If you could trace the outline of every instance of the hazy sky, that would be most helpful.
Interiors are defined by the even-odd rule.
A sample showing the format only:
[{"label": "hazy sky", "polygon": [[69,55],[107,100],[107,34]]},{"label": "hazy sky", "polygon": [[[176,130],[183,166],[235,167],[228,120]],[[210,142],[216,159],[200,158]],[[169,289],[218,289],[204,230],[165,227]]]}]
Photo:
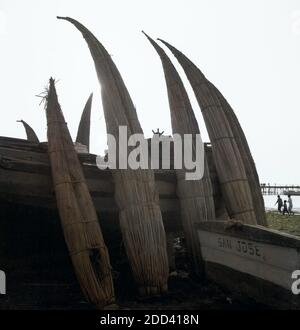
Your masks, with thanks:
[{"label": "hazy sky", "polygon": [[[171,135],[170,118],[164,76],[159,58],[140,30],[144,30],[153,38],[161,37],[172,44],[188,56],[221,91],[234,108],[248,139],[262,182],[300,184],[299,172],[300,158],[299,148],[300,110],[300,2],[296,0],[228,0],[86,0],[82,1],[68,0],[0,0],[0,135],[25,138],[23,127],[15,121],[22,118],[33,127],[41,140],[46,140],[46,120],[43,107],[39,105],[40,99],[34,96],[43,91],[50,76],[59,80],[57,86],[60,102],[71,133],[75,137],[80,116],[87,98],[93,90],[95,96],[92,111],[91,151],[101,155],[107,141],[99,87],[93,63],[87,46],[81,35],[70,23],[56,20],[57,15],[73,17],[81,22],[95,34],[108,50],[120,71],[137,108],[139,118],[146,136],[152,136],[151,130],[158,127]],[[200,127],[203,139],[208,140],[201,113],[183,73],[175,59],[171,57],[185,81]]]}]

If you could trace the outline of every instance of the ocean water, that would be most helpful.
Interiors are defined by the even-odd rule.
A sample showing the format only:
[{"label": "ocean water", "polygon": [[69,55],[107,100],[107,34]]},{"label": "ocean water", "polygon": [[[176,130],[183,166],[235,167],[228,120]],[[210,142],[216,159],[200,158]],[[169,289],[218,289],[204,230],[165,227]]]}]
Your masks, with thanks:
[{"label": "ocean water", "polygon": [[[277,195],[264,195],[265,208],[268,210],[277,210],[277,203],[275,206],[275,204],[277,200]],[[293,201],[293,211],[296,212],[300,212],[300,196],[291,196]],[[281,197],[283,201],[288,199],[289,198],[285,195],[281,195]]]}]

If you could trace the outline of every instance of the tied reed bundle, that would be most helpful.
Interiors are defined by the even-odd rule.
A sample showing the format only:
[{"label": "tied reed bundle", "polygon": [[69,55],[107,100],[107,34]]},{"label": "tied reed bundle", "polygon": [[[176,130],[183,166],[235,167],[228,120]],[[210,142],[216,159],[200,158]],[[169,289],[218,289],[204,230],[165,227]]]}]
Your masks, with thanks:
[{"label": "tied reed bundle", "polygon": [[86,103],[83,111],[78,129],[76,140],[79,143],[86,146],[89,152],[90,146],[90,126],[91,108],[92,106],[93,92],[89,97]]},{"label": "tied reed bundle", "polygon": [[[200,246],[198,236],[194,226],[197,223],[216,219],[212,187],[207,160],[205,156],[204,161],[204,175],[202,179],[190,181],[185,180],[185,170],[176,170],[177,180],[177,194],[180,200],[181,216],[185,233],[189,253],[193,262],[193,267],[196,273],[201,276],[204,272]],[[191,134],[194,136],[200,134],[199,127],[186,91],[182,81],[174,66],[162,48],[152,39],[148,35],[144,33],[157,52],[161,59],[167,87],[173,134],[179,134],[182,136],[185,134]],[[193,154],[194,156],[196,147],[195,140],[193,140]]]},{"label": "tied reed bundle", "polygon": [[256,215],[257,223],[263,226],[268,226],[266,216],[265,207],[260,185],[259,177],[256,168],[255,163],[253,158],[245,135],[236,115],[228,102],[218,89],[210,82],[211,89],[217,94],[225,114],[230,125],[241,155],[244,164],[247,177],[249,184],[254,206],[254,210]]},{"label": "tied reed bundle", "polygon": [[[112,171],[115,185],[115,197],[119,210],[120,224],[125,247],[134,277],[138,285],[140,294],[145,295],[159,294],[166,291],[169,270],[166,246],[166,239],[159,202],[159,198],[154,179],[154,174],[152,170],[141,170],[121,169]],[[111,57],[103,46],[90,31],[74,19],[57,17],[73,23],[83,35],[88,45],[92,55],[100,84],[105,119],[108,133],[114,136],[117,142],[119,138],[119,126],[126,126],[128,134],[143,133],[137,115],[136,110],[127,89],[119,72]]]},{"label": "tied reed bundle", "polygon": [[193,89],[197,100],[201,109],[203,116],[212,145],[213,155],[227,210],[230,217],[238,219],[247,224],[257,224],[257,221],[250,186],[242,156],[237,142],[232,130],[229,120],[215,91],[211,90],[210,84],[201,71],[183,54],[175,48],[163,40],[159,39],[169,48],[182,66]]},{"label": "tied reed bundle", "polygon": [[39,143],[39,140],[35,132],[30,125],[25,122],[26,121],[20,120],[16,122],[20,122],[22,123],[24,127],[26,132],[27,140],[32,142]]},{"label": "tied reed bundle", "polygon": [[114,292],[109,255],[102,234],[95,209],[84,177],[83,172],[61,109],[57,97],[54,81],[51,77],[48,93],[46,97],[46,111],[48,128],[47,132],[48,140],[48,150],[50,159],[52,175],[57,204],[64,234],[75,272],[83,293],[89,302],[93,303],[99,308],[103,308],[114,303]]}]

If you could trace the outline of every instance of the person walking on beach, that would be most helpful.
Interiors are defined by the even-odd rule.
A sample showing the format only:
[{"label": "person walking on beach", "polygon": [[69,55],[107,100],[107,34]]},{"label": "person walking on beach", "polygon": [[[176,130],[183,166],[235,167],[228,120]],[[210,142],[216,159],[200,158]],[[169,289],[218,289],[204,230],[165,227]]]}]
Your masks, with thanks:
[{"label": "person walking on beach", "polygon": [[291,196],[292,195],[288,195],[288,205],[289,203],[288,210],[289,214],[294,214],[293,210],[292,212],[293,206],[293,202]]},{"label": "person walking on beach", "polygon": [[287,205],[287,201],[285,200],[284,199],[283,210],[282,214],[285,215],[286,212],[289,216],[289,213]]},{"label": "person walking on beach", "polygon": [[281,213],[282,205],[283,207],[283,202],[280,196],[281,195],[276,196],[278,197],[276,202],[275,205],[278,204],[278,212]]}]

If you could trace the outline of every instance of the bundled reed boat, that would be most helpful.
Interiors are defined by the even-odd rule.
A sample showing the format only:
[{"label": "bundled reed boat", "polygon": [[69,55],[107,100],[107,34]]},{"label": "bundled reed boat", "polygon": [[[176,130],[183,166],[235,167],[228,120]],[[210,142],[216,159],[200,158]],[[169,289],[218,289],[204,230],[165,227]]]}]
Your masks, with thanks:
[{"label": "bundled reed boat", "polygon": [[22,126],[24,126],[27,138],[27,140],[32,142],[39,143],[39,140],[35,132],[31,126],[24,121],[22,120],[17,121],[20,122],[24,125]]},{"label": "bundled reed boat", "polygon": [[90,146],[90,126],[91,110],[93,97],[93,93],[91,93],[86,103],[81,117],[80,122],[77,133],[76,142],[87,147],[87,151],[89,152]]},{"label": "bundled reed boat", "polygon": [[211,89],[216,92],[228,121],[231,126],[231,128],[243,160],[250,189],[254,205],[254,210],[256,215],[257,223],[266,227],[267,225],[266,215],[264,202],[260,185],[259,178],[253,158],[245,135],[237,117],[233,110],[228,102],[218,89],[210,82]]},{"label": "bundled reed boat", "polygon": [[107,248],[104,242],[97,216],[74,146],[57,98],[54,82],[52,78],[50,80],[48,93],[46,97],[46,111],[48,128],[47,132],[48,140],[48,150],[51,166],[51,170],[58,209],[66,241],[75,272],[82,290],[88,301],[100,308],[113,304],[115,300],[114,293],[110,262]]},{"label": "bundled reed boat", "polygon": [[[251,177],[247,176],[246,167],[253,170],[253,165],[250,161],[249,156],[245,149],[241,150],[241,146],[243,139],[239,137],[241,131],[232,120],[232,116],[226,114],[220,99],[220,94],[211,88],[211,84],[200,70],[183,54],[174,47],[163,40],[159,39],[168,47],[177,59],[183,68],[190,82],[201,110],[212,145],[215,162],[226,206],[230,217],[238,219],[247,224],[257,224],[258,220],[256,216],[258,212],[254,211],[256,207],[261,208],[261,204],[255,205],[249,181],[254,181]],[[265,223],[263,219],[259,218],[261,222]],[[240,144],[236,141],[240,139]],[[244,159],[241,154],[245,155]]]},{"label": "bundled reed boat", "polygon": [[[159,202],[159,198],[154,179],[154,174],[152,170],[136,170],[127,169],[112,171],[115,185],[115,198],[120,211],[120,224],[125,246],[131,267],[141,295],[148,295],[159,294],[167,291],[167,285],[169,270],[166,246],[166,239]],[[116,141],[119,141],[119,126],[127,127],[128,136],[137,133],[143,134],[134,105],[118,70],[107,51],[92,33],[81,24],[74,19],[58,17],[74,24],[84,37],[91,51],[101,88],[102,99],[107,128],[107,132],[115,137]],[[119,154],[119,148],[116,153]]]},{"label": "bundled reed boat", "polygon": [[[177,180],[177,192],[181,208],[181,216],[188,247],[192,258],[195,271],[200,275],[205,271],[201,268],[203,264],[197,232],[195,230],[195,224],[204,221],[214,220],[216,219],[212,187],[206,155],[204,153],[204,172],[201,180],[185,180],[186,168],[176,170]],[[195,160],[196,148],[202,147],[196,144],[196,135],[200,134],[199,128],[190,102],[182,81],[174,66],[164,51],[155,41],[146,34],[146,36],[157,52],[161,59],[166,81],[170,109],[173,134],[179,134],[183,137],[186,134],[192,134],[193,143],[192,148],[193,159]]]}]

